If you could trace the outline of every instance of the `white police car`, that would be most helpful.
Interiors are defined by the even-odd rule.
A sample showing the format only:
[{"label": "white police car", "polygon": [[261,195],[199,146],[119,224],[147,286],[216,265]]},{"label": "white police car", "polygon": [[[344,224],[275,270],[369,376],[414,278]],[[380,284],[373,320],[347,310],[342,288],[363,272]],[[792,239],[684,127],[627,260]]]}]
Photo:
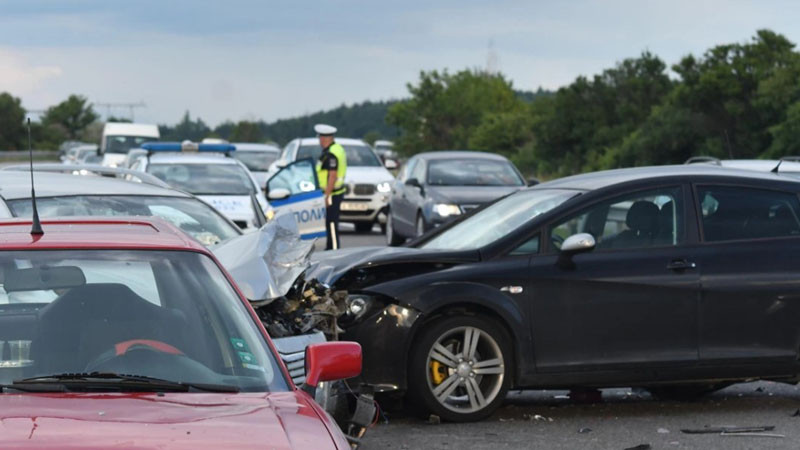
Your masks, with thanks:
[{"label": "white police car", "polygon": [[213,206],[220,212],[246,231],[258,229],[274,214],[256,180],[245,166],[240,161],[228,156],[235,150],[235,146],[228,144],[199,144],[188,141],[180,142],[151,142],[140,145],[144,151],[131,164],[131,168],[151,174],[175,188],[195,195]]}]

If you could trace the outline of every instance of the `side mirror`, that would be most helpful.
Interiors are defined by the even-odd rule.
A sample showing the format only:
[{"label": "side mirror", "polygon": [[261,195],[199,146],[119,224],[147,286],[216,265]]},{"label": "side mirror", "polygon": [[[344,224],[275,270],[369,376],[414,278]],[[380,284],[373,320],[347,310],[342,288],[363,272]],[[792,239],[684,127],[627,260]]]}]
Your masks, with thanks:
[{"label": "side mirror", "polygon": [[291,193],[288,189],[284,188],[277,188],[269,190],[268,196],[269,200],[283,200],[289,197]]},{"label": "side mirror", "polygon": [[387,159],[384,163],[385,168],[389,170],[393,170],[397,168],[398,167],[397,162],[391,159]]},{"label": "side mirror", "polygon": [[410,178],[406,180],[404,184],[407,186],[411,186],[419,188],[423,188],[422,187],[419,181],[415,178]]},{"label": "side mirror", "polygon": [[585,233],[579,233],[568,237],[562,243],[559,256],[557,263],[561,268],[571,270],[575,268],[574,262],[572,261],[572,257],[577,254],[584,253],[593,250],[596,245],[596,240],[591,234]]},{"label": "side mirror", "polygon": [[281,169],[285,167],[289,164],[289,162],[284,160],[278,160],[273,164],[279,169]]},{"label": "side mirror", "polygon": [[534,178],[529,178],[527,181],[527,186],[534,186],[539,184],[540,182],[538,179]]},{"label": "side mirror", "polygon": [[361,346],[355,342],[339,341],[337,342],[328,342],[309,345],[305,351],[305,368],[306,376],[305,385],[313,389],[321,382],[351,378],[360,374],[362,367],[362,357]]}]

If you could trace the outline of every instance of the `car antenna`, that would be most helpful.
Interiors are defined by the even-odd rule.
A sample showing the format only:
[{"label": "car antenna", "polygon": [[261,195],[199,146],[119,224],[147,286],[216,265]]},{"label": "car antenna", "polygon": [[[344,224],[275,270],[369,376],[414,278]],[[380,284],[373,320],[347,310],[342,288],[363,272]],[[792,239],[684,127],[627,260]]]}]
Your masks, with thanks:
[{"label": "car antenna", "polygon": [[780,165],[784,161],[782,157],[778,162],[778,164],[770,171],[773,173],[778,173]]},{"label": "car antenna", "polygon": [[30,233],[32,235],[43,235],[44,233],[41,225],[36,203],[36,199],[34,186],[33,163],[31,136],[31,129],[30,118],[27,118],[28,143],[29,149],[29,158],[31,181],[31,195],[33,215],[32,221],[32,225]]}]

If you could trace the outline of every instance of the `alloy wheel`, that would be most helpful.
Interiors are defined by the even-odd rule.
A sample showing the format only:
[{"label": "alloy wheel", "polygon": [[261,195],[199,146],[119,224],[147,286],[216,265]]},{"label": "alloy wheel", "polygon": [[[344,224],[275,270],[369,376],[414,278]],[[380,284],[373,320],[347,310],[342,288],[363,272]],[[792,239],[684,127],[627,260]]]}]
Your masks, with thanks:
[{"label": "alloy wheel", "polygon": [[487,333],[475,327],[465,326],[448,330],[437,339],[428,354],[427,365],[429,369],[427,373],[428,387],[435,398],[441,405],[450,410],[462,414],[467,414],[480,411],[492,403],[502,390],[505,371],[505,363],[501,349],[496,340]]}]

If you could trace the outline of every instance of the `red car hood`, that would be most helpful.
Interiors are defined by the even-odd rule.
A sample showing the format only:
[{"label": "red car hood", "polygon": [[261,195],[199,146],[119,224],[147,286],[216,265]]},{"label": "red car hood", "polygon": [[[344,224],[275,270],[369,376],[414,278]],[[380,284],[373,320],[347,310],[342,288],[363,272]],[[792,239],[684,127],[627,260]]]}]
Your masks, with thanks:
[{"label": "red car hood", "polygon": [[349,448],[335,424],[331,426],[324,414],[320,413],[307,395],[299,391],[267,394],[261,393],[220,394],[194,393],[82,394],[0,394],[0,448],[59,449],[202,449],[324,449]]}]

